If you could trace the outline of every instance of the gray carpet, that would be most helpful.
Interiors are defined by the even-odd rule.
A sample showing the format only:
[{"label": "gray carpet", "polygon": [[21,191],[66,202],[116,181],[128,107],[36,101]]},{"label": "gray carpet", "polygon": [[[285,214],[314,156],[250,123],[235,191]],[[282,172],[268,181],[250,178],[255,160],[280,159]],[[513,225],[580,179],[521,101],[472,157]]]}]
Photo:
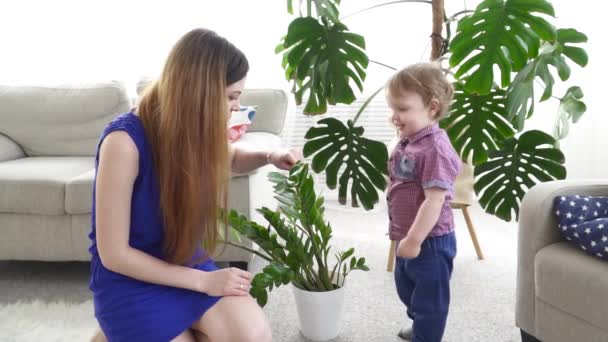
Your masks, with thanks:
[{"label": "gray carpet", "polygon": [[[486,258],[483,262],[477,260],[461,213],[457,210],[456,217],[459,251],[455,263],[452,284],[452,302],[445,337],[447,342],[498,341],[518,341],[518,331],[514,325],[514,308],[516,261],[516,225],[505,223],[485,214],[478,208],[473,208],[472,213],[482,248]],[[401,341],[395,336],[400,327],[409,324],[404,314],[404,310],[395,292],[392,275],[385,270],[389,243],[385,235],[387,222],[385,209],[380,207],[369,213],[328,203],[327,217],[332,223],[337,250],[354,246],[357,256],[365,256],[371,269],[369,272],[352,272],[348,279],[345,308],[340,336],[334,341]],[[52,263],[0,261],[0,304],[37,300],[81,303],[91,297],[87,287],[88,263]],[[274,341],[281,342],[307,341],[299,334],[294,300],[289,287],[281,287],[272,292],[265,310],[272,324]],[[253,264],[254,270],[262,264]]]}]

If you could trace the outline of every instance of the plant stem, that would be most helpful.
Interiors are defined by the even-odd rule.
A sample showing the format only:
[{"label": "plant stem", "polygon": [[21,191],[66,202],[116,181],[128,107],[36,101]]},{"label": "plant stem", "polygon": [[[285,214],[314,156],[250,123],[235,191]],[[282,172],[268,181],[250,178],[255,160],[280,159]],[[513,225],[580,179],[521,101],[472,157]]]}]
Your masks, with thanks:
[{"label": "plant stem", "polygon": [[[323,263],[322,255],[316,242],[314,238],[315,235],[313,230],[314,222],[302,222],[302,226],[304,227],[309,234],[310,238],[312,251],[315,258],[317,262],[317,273],[320,282],[319,285],[327,290],[331,290],[331,280],[325,279],[328,278],[328,273],[326,267]],[[309,217],[310,211],[305,205],[302,200],[297,202],[302,209],[303,213],[303,217]],[[302,199],[303,195],[298,187],[296,192],[298,199]],[[317,201],[313,201],[314,204]]]},{"label": "plant stem", "polygon": [[359,109],[354,118],[353,119],[353,126],[357,122],[360,116],[365,109],[369,104],[374,97],[381,91],[384,89],[384,84],[383,86],[376,90],[363,104]]},{"label": "plant stem", "polygon": [[442,31],[443,27],[445,11],[444,10],[444,0],[432,0],[432,21],[431,50],[431,54],[430,58],[432,62],[442,55],[444,42],[442,35]]},{"label": "plant stem", "polygon": [[274,261],[269,257],[265,255],[264,255],[253,249],[237,244],[233,243],[229,241],[219,241],[219,242],[232,246],[242,249],[257,255],[270,262]]},{"label": "plant stem", "polygon": [[387,68],[393,70],[397,70],[396,68],[380,62],[373,60],[369,60],[370,63],[378,64],[379,65]]},{"label": "plant stem", "polygon": [[476,11],[472,10],[464,10],[457,12],[448,18],[446,19],[446,23],[453,21],[454,21],[457,16],[470,13],[474,13]]},{"label": "plant stem", "polygon": [[394,1],[377,5],[367,8],[358,11],[343,17],[339,19],[342,20],[353,16],[360,13],[376,8],[384,6],[389,5],[400,3],[421,3],[432,4],[432,1],[428,0],[401,0],[399,1]]}]

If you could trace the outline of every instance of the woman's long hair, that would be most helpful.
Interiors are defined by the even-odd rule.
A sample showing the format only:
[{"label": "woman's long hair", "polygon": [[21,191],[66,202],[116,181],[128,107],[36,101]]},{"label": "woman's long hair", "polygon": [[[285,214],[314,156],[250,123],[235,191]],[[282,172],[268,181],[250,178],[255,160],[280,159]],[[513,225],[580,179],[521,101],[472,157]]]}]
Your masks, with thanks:
[{"label": "woman's long hair", "polygon": [[163,247],[167,260],[176,264],[187,264],[192,262],[198,247],[203,243],[207,256],[214,253],[219,232],[219,209],[226,209],[230,171],[228,156],[227,122],[228,114],[226,87],[244,78],[249,68],[247,60],[243,53],[229,42],[212,31],[201,29],[194,29],[181,38],[172,49],[159,79],[147,89],[142,97],[137,110],[151,145],[160,188],[160,203],[164,225]]}]

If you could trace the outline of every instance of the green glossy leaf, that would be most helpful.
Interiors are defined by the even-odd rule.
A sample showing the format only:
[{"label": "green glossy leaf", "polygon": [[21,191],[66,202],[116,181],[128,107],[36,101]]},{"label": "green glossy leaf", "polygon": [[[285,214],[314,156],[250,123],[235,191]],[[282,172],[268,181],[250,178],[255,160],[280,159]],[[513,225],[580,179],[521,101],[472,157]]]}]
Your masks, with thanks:
[{"label": "green glossy leaf", "polygon": [[293,14],[293,0],[287,0],[287,10],[289,14]]},{"label": "green glossy leaf", "polygon": [[558,140],[562,140],[568,135],[570,122],[577,123],[578,121],[586,111],[586,106],[582,99],[584,95],[582,89],[579,87],[570,87],[566,92],[566,93],[560,100],[560,105],[558,111],[559,118],[556,122],[556,125],[554,129],[554,138]]},{"label": "green glossy leaf", "polygon": [[554,41],[557,35],[555,28],[540,16],[534,15],[537,13],[554,16],[552,4],[544,0],[486,0],[480,3],[473,14],[460,20],[456,33],[449,46],[451,52],[450,65],[458,68],[456,76],[465,78],[465,89],[470,93],[489,94],[494,83],[494,66],[498,66],[501,76],[501,84],[504,88],[510,83],[512,71],[520,71],[526,64],[528,59],[534,57],[538,49],[540,39]]},{"label": "green glossy leaf", "polygon": [[[293,91],[297,104],[305,102],[304,113],[309,114],[324,114],[327,110],[327,105],[341,103],[349,104],[354,101],[355,97],[351,82],[361,91],[366,76],[365,71],[370,61],[365,53],[365,43],[363,37],[349,31],[347,27],[338,21],[319,21],[311,17],[301,17],[293,20],[282,43],[284,56],[283,65],[287,78],[293,82]],[[332,1],[324,0],[317,2],[329,7]]]},{"label": "green glossy leaf", "polygon": [[566,61],[566,57],[583,67],[587,62],[587,57],[586,53],[582,48],[574,47],[566,44],[585,42],[587,37],[574,29],[561,29],[557,31],[557,40],[544,43],[541,54],[527,64],[516,76],[508,89],[507,102],[507,110],[509,113],[509,119],[518,130],[523,130],[525,121],[528,118],[533,114],[534,110],[535,97],[534,88],[534,82],[537,78],[542,82],[545,88],[540,99],[541,102],[547,100],[552,96],[553,86],[555,82],[549,66],[553,66],[556,69],[561,80],[564,81],[568,79],[570,75],[570,69]]},{"label": "green glossy leaf", "polygon": [[499,149],[497,142],[513,136],[515,132],[508,120],[505,105],[505,91],[494,89],[487,95],[476,95],[467,93],[463,86],[457,83],[454,87],[454,100],[451,107],[450,115],[440,121],[440,126],[446,130],[454,147],[464,161],[472,157],[474,165],[487,161],[489,152]]},{"label": "green glossy leaf", "polygon": [[303,152],[305,157],[313,156],[312,167],[315,172],[320,172],[324,170],[327,176],[327,186],[334,190],[338,182],[338,174],[342,166],[344,167],[341,173],[339,184],[339,200],[342,204],[346,203],[346,194],[350,183],[353,206],[360,202],[365,209],[371,209],[379,199],[377,190],[384,190],[386,183],[385,175],[387,174],[386,166],[388,161],[388,152],[385,144],[364,138],[362,127],[355,127],[351,124],[345,125],[339,120],[332,118],[326,118],[317,122],[320,126],[309,129],[305,136],[308,141],[304,144]]},{"label": "green glossy leaf", "polygon": [[485,211],[509,222],[512,218],[513,213],[517,219],[519,212],[519,206],[526,191],[537,183],[566,178],[566,170],[564,166],[564,154],[558,149],[554,148],[555,139],[542,131],[532,130],[522,134],[519,138],[511,138],[503,142],[500,150],[489,154],[490,160],[475,167],[475,180],[474,188]]},{"label": "green glossy leaf", "polygon": [[339,11],[338,6],[341,1],[327,0],[312,0],[315,6],[317,16],[324,16],[328,17],[334,21],[338,21],[339,15]]}]

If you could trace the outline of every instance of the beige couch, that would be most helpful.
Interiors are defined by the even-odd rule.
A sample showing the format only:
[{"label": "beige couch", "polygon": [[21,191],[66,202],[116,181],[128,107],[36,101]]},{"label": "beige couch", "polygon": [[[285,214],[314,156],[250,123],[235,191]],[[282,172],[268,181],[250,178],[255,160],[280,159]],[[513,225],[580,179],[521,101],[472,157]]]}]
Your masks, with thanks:
[{"label": "beige couch", "polygon": [[[101,84],[46,87],[0,86],[0,260],[41,260],[50,261],[89,260],[89,240],[92,187],[94,176],[94,156],[99,137],[104,127],[114,117],[129,110],[133,104],[124,85],[116,81]],[[258,113],[251,128],[236,144],[245,148],[265,150],[280,147],[281,141],[279,135],[283,127],[287,104],[286,94],[280,90],[247,89],[241,98],[244,105],[257,105]],[[273,205],[272,187],[266,177],[268,166],[250,174],[232,175],[229,206],[241,212],[259,218],[254,208]],[[222,255],[216,256],[217,261],[249,262],[252,257],[250,253],[228,246]]]},{"label": "beige couch", "polygon": [[554,197],[561,195],[575,195],[608,196],[608,180],[592,180],[588,181],[559,181],[540,184],[534,187],[525,195],[521,207],[519,225],[516,319],[516,324],[522,331],[522,341],[569,342],[608,342],[608,262],[586,254],[573,244],[563,239],[558,231],[556,219],[552,209]]}]

